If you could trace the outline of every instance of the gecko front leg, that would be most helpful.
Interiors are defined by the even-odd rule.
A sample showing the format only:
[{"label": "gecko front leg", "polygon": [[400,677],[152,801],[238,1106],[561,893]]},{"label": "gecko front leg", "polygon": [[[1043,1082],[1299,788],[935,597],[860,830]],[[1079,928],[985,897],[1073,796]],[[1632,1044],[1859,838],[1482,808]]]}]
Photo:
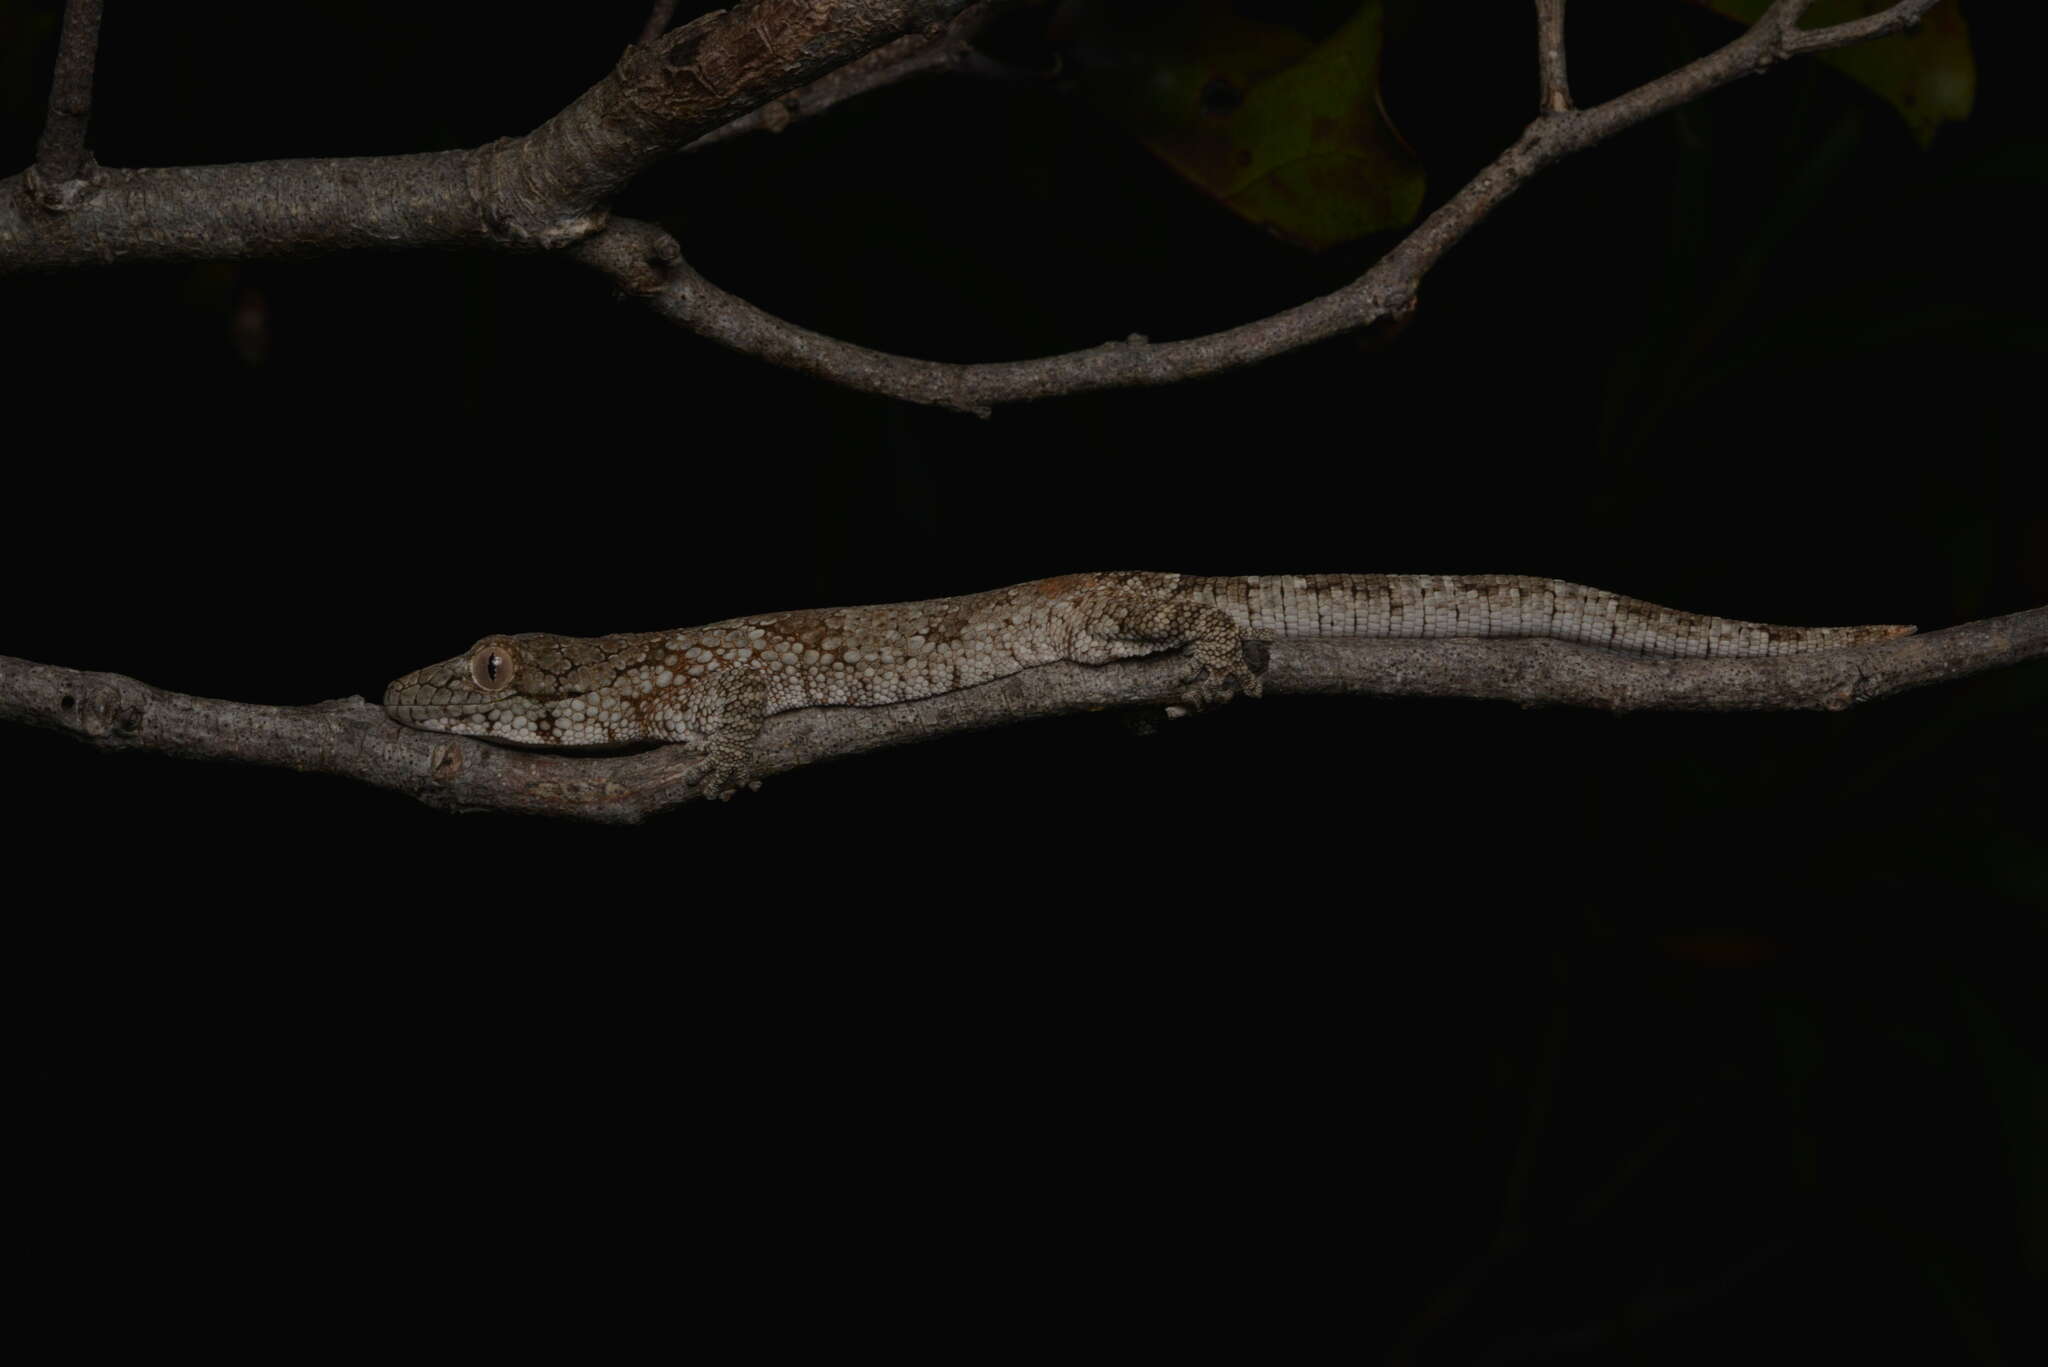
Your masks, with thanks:
[{"label": "gecko front leg", "polygon": [[758,789],[759,783],[753,778],[751,748],[761,731],[767,710],[767,684],[759,670],[743,667],[728,667],[706,678],[682,719],[683,728],[669,727],[668,740],[697,739],[709,763],[697,780],[704,794],[726,801],[740,789]]},{"label": "gecko front leg", "polygon": [[1102,663],[1170,648],[1184,648],[1196,663],[1199,671],[1182,696],[1191,710],[1203,710],[1228,700],[1236,692],[1252,698],[1261,696],[1262,684],[1246,658],[1244,633],[1230,615],[1212,605],[1117,586],[1091,594],[1081,600],[1072,658],[1081,663]]}]

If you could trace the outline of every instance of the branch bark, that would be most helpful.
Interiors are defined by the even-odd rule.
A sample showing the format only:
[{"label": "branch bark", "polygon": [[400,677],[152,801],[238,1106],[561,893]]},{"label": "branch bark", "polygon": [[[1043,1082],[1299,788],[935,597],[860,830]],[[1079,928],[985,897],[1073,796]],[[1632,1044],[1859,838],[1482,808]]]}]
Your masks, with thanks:
[{"label": "branch bark", "polygon": [[1564,113],[1573,107],[1569,89],[1565,37],[1565,0],[1535,0],[1538,13],[1539,109],[1547,113]]},{"label": "branch bark", "polygon": [[[61,730],[101,749],[154,751],[188,758],[238,761],[344,775],[450,810],[502,810],[626,824],[699,798],[700,754],[678,745],[626,756],[587,756],[523,750],[405,728],[359,696],[303,707],[277,707],[200,698],[164,691],[118,674],[79,671],[0,656],[0,719]],[[1280,641],[1270,644],[1262,678],[1267,694],[1454,697],[1633,711],[1839,710],[1915,688],[2048,657],[2048,606],[1920,635],[1849,649],[1766,659],[1692,660],[1649,659],[1548,640],[1399,641],[1371,640]],[[1018,721],[1103,709],[1176,705],[1189,673],[1184,657],[1167,655],[1098,666],[1059,663],[920,701],[873,707],[814,708],[772,716],[754,749],[755,772],[766,777],[811,764]]]}]

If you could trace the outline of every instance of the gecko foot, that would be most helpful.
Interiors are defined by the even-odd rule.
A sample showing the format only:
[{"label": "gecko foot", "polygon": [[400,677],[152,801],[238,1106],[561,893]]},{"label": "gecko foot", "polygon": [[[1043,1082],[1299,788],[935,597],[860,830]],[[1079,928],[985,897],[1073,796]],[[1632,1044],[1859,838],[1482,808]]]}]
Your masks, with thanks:
[{"label": "gecko foot", "polygon": [[[1215,606],[1176,599],[1112,599],[1099,613],[1113,625],[1107,630],[1097,628],[1098,634],[1112,643],[1135,642],[1184,647],[1196,666],[1196,673],[1182,691],[1182,704],[1191,711],[1206,711],[1236,696],[1257,697],[1262,693],[1261,682],[1248,654],[1246,637],[1232,618]],[[1108,658],[1136,652],[1110,651]]]},{"label": "gecko foot", "polygon": [[702,735],[707,764],[698,781],[704,795],[728,802],[737,791],[758,789],[760,784],[752,775],[751,750],[763,724],[765,688],[761,675],[751,670],[726,670],[711,684]]},{"label": "gecko foot", "polygon": [[1234,631],[1227,636],[1204,634],[1190,643],[1189,650],[1199,668],[1199,674],[1183,692],[1182,700],[1190,710],[1199,712],[1215,707],[1239,695],[1255,698],[1262,696],[1262,682],[1246,658],[1242,643]]}]

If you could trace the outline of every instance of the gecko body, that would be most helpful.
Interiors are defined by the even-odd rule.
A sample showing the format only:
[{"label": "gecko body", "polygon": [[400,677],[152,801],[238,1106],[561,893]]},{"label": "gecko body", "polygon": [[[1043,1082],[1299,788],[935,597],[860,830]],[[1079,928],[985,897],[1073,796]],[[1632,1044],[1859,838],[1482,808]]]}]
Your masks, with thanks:
[{"label": "gecko body", "polygon": [[725,794],[749,781],[748,752],[767,715],[803,707],[887,704],[929,697],[1063,660],[1094,665],[1182,648],[1198,667],[1185,699],[1197,709],[1261,687],[1242,650],[1246,641],[1314,637],[1424,638],[1543,637],[1656,656],[1700,658],[1791,654],[1873,643],[1912,631],[1900,626],[1784,627],[1692,614],[1561,581],[1520,576],[1301,575],[1210,577],[1126,572],[1067,575],[964,596],[895,604],[765,613],[679,630],[589,637],[535,633],[486,637],[464,654],[394,680],[384,698],[388,716],[416,728],[526,745],[587,749],[659,742],[695,742],[708,753],[707,791]]}]

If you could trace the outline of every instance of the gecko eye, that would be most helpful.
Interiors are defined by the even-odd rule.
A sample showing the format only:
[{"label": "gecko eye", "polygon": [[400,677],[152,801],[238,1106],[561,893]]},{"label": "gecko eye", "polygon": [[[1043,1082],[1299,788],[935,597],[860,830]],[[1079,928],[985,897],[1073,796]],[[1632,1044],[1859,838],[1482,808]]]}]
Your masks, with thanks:
[{"label": "gecko eye", "polygon": [[516,661],[510,650],[501,645],[488,645],[478,649],[472,657],[470,665],[471,676],[477,687],[486,691],[498,691],[507,686],[516,672]]}]

